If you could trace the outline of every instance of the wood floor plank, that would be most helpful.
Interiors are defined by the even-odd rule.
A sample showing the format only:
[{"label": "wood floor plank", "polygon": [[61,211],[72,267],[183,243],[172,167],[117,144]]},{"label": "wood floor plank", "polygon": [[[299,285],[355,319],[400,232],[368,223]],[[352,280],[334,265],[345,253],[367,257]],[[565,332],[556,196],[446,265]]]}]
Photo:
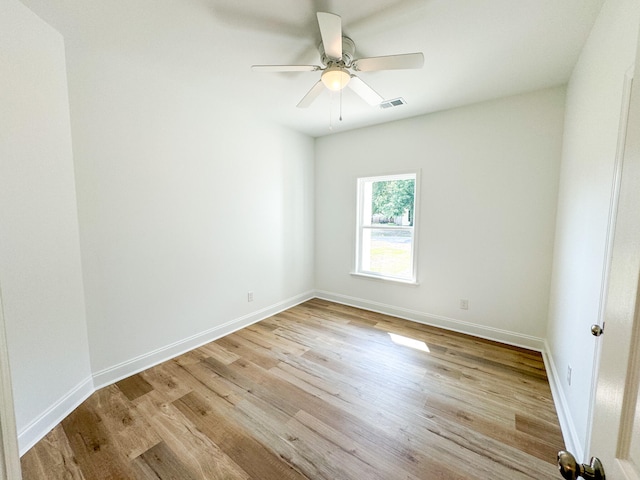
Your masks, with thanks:
[{"label": "wood floor plank", "polygon": [[[180,459],[183,468],[191,478],[217,480],[228,479],[249,480],[250,476],[245,472],[223,452],[210,438],[203,434],[172,404],[164,402],[161,395],[151,394],[138,405],[139,410],[143,412],[152,427],[163,440],[164,446]],[[146,457],[141,458],[157,473],[158,469],[153,467]]]},{"label": "wood floor plank", "polygon": [[[320,422],[307,422],[309,426],[301,422],[295,417],[288,422],[287,427],[293,441],[303,444],[309,457],[315,460],[313,464],[316,469],[308,474],[313,478],[328,480],[342,478],[364,478],[374,480],[386,480],[384,473],[378,470],[372,465],[363,461],[356,455],[359,449],[352,443],[348,445],[341,445],[335,435],[331,435],[329,428],[319,428]],[[399,469],[396,473],[400,478],[409,478]]]},{"label": "wood floor plank", "polygon": [[[356,467],[361,475],[366,478],[380,478],[384,480],[391,478],[418,479],[415,475],[408,472],[399,464],[393,461],[389,461],[389,456],[379,455],[377,449],[373,449],[363,445],[347,435],[319,420],[314,416],[301,409],[289,423],[291,425],[299,424],[313,434],[312,438],[319,437],[326,440],[329,445],[333,444],[340,449],[339,453],[346,458],[336,463],[340,466],[346,464],[351,469]],[[339,475],[335,475],[330,471],[325,473],[325,478],[339,478]],[[360,467],[348,457],[352,457],[358,460],[365,468]],[[447,468],[447,478],[454,478],[455,474]],[[345,475],[347,478],[357,476],[357,472]],[[430,473],[434,473],[432,468]]]},{"label": "wood floor plank", "polygon": [[[212,377],[217,384],[210,390],[211,382],[207,382],[206,388],[203,382],[200,389],[196,388],[206,406],[211,409],[210,413],[226,419],[240,430],[250,431],[253,439],[266,446],[276,456],[282,459],[289,465],[296,465],[297,469],[309,477],[309,472],[315,472],[314,462],[318,459],[310,458],[309,449],[299,444],[293,444],[294,440],[285,428],[285,424],[292,417],[282,411],[280,406],[271,404],[263,400],[252,391],[246,391],[244,397],[235,394],[227,395],[227,391],[234,391],[240,387],[223,377]],[[203,379],[205,375],[211,374],[210,366],[197,369],[190,365],[189,372],[199,379]]]},{"label": "wood floor plank", "polygon": [[194,391],[173,402],[175,406],[201,431],[214,441],[221,449],[228,456],[253,478],[265,480],[301,480],[305,478],[300,472],[277,456],[266,446],[261,444],[246,432],[213,411],[207,404],[206,400]]},{"label": "wood floor plank", "polygon": [[142,463],[146,464],[144,470],[150,470],[159,478],[165,480],[196,480],[184,465],[181,459],[176,456],[173,451],[167,447],[165,443],[161,442],[140,455],[140,456],[133,461],[136,463]]},{"label": "wood floor plank", "polygon": [[134,400],[153,390],[153,387],[139,374],[137,374],[115,383],[122,392],[129,400]]},{"label": "wood floor plank", "polygon": [[279,360],[271,355],[270,352],[264,349],[256,349],[251,343],[244,340],[238,335],[234,334],[229,335],[229,336],[219,339],[216,343],[224,348],[240,357],[264,367],[265,369],[275,365]]},{"label": "wood floor plank", "polygon": [[[75,459],[85,478],[93,480],[127,478],[129,469],[128,460],[121,452],[117,445],[113,444],[112,436],[107,430],[102,421],[89,404],[86,402],[81,405],[70,415],[62,421],[62,425]],[[37,480],[42,479],[35,472],[31,472],[23,461],[23,479],[32,479]]]},{"label": "wood floor plank", "polygon": [[[221,343],[217,342],[212,342],[203,346],[196,350],[202,353],[204,357],[209,357],[214,358],[223,363],[228,364],[233,362],[241,358],[239,355],[223,347]],[[178,360],[181,358],[180,356]]]},{"label": "wood floor plank", "polygon": [[292,342],[273,332],[273,330],[262,328],[260,324],[255,324],[237,332],[238,335],[262,347],[270,350],[274,349],[286,355],[303,355],[309,348],[301,347],[297,342]]},{"label": "wood floor plank", "polygon": [[541,480],[558,478],[555,455],[564,446],[541,354],[534,352],[318,299],[314,299],[95,392],[22,458],[24,480],[92,479],[161,480],[179,478],[183,480],[351,480],[374,479],[395,480],[530,479]]},{"label": "wood floor plank", "polygon": [[150,426],[147,420],[132,402],[127,399],[114,384],[95,393],[90,400],[96,413],[99,417],[110,438],[110,442],[120,451],[123,456],[130,460],[138,456],[162,441],[157,434]]},{"label": "wood floor plank", "polygon": [[403,430],[398,432],[398,440],[405,441],[411,439],[428,443],[434,456],[449,456],[462,472],[466,472],[467,478],[472,478],[476,475],[480,478],[494,478],[523,479],[534,478],[538,480],[557,480],[557,466],[552,461],[543,461],[513,446],[495,440],[477,431],[461,427],[454,422],[434,415],[425,417],[425,422],[413,423]]},{"label": "wood floor plank", "polygon": [[[518,419],[523,414],[504,408],[499,412],[494,409],[488,410],[481,404],[470,405],[460,402],[455,398],[434,395],[430,395],[425,405],[425,410],[439,417],[456,423],[464,428],[471,429],[504,444],[513,446],[539,459],[546,461],[555,457],[557,453],[556,446],[563,441],[557,435],[540,437],[533,436],[518,427]],[[545,423],[539,420],[536,424],[536,432],[544,432]]]},{"label": "wood floor plank", "polygon": [[44,479],[47,478],[56,478],[68,480],[84,480],[88,477],[84,476],[76,460],[66,435],[61,426],[58,425],[47,435],[30,450],[29,454],[22,458],[22,469],[27,472],[34,478]]},{"label": "wood floor plank", "polygon": [[326,404],[313,406],[314,415],[333,428],[343,430],[350,438],[367,446],[370,451],[377,452],[384,458],[393,459],[393,463],[417,475],[423,474],[426,467],[431,476],[426,478],[458,478],[457,474],[452,470],[438,462],[437,458],[427,458],[421,455],[420,451],[406,447],[411,443],[401,442],[389,435],[399,426],[406,429],[409,425],[419,422],[420,418],[413,409],[404,416],[399,416],[400,411],[394,410],[393,406],[354,391],[347,392],[348,388],[343,385],[343,391],[339,396],[323,397]]},{"label": "wood floor plank", "polygon": [[[183,370],[177,361],[168,361],[140,373],[147,383],[152,386],[154,391],[162,396],[166,402],[170,402],[185,395],[193,389],[182,380]],[[201,359],[194,363],[196,365]]]}]

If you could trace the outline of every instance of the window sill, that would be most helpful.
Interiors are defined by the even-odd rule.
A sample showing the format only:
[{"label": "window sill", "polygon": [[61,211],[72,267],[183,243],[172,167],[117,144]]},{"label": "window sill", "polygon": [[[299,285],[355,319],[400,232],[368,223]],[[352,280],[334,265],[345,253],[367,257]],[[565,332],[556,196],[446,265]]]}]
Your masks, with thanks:
[{"label": "window sill", "polygon": [[418,286],[419,282],[412,280],[407,280],[381,276],[355,272],[350,273],[351,276],[363,278],[377,281],[386,282],[411,286]]}]

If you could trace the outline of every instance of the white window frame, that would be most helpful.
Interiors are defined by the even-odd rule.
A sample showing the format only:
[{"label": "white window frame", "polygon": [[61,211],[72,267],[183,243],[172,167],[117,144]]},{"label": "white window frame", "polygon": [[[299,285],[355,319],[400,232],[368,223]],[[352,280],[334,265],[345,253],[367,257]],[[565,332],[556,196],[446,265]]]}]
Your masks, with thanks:
[{"label": "white window frame", "polygon": [[[382,175],[357,178],[357,202],[356,225],[355,266],[351,275],[406,284],[417,285],[417,252],[418,214],[420,183],[420,171]],[[411,230],[411,264],[412,274],[410,278],[393,276],[370,271],[363,268],[363,232],[368,229]],[[406,180],[411,179],[415,180],[414,197],[413,226],[388,226],[374,225],[370,223],[371,214],[370,209],[371,205],[365,203],[366,190],[375,182],[382,181]]]}]

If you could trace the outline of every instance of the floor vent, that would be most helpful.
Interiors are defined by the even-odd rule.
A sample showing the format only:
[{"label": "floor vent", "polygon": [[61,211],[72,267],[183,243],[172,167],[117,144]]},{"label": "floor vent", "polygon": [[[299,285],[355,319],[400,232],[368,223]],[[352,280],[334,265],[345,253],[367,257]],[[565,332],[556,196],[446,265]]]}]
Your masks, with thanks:
[{"label": "floor vent", "polygon": [[383,101],[380,105],[380,108],[384,109],[401,106],[406,104],[406,102],[402,97],[391,100],[387,100]]}]

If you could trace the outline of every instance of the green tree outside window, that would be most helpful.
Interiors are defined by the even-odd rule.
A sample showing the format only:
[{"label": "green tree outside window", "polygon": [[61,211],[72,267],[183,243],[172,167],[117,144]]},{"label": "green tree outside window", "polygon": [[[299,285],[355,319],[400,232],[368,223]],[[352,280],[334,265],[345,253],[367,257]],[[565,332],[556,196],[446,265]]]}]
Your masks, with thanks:
[{"label": "green tree outside window", "polygon": [[409,223],[413,227],[413,216],[415,185],[415,180],[409,179],[407,180],[398,180],[374,182],[372,186],[372,215],[382,215],[388,221],[393,222],[394,217],[402,216],[407,210]]}]

